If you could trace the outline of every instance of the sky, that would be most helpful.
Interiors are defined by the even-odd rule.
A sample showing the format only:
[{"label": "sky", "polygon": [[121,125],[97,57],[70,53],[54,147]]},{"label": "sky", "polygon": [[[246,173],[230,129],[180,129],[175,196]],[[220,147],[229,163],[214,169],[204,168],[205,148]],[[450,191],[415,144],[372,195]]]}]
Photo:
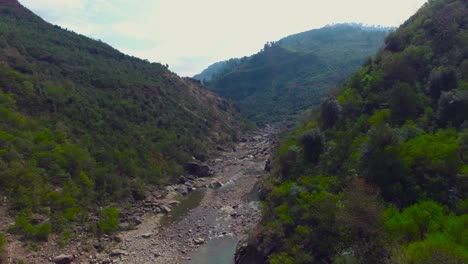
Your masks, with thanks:
[{"label": "sky", "polygon": [[328,24],[350,22],[387,26],[398,26],[418,10],[427,0],[252,0],[101,0],[18,0],[25,6],[49,22],[90,37],[104,41],[124,53],[151,61],[169,65],[169,69],[183,76],[193,76],[215,62],[232,58],[247,56],[256,53],[269,41],[275,41],[292,34],[322,27]]}]

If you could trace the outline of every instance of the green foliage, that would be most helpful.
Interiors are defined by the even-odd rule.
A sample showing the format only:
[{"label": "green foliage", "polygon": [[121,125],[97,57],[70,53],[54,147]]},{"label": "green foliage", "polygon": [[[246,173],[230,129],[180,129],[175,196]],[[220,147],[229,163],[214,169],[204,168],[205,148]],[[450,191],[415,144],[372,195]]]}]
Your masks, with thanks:
[{"label": "green foliage", "polygon": [[387,39],[385,48],[344,84],[336,98],[343,110],[337,123],[322,128],[326,146],[316,163],[308,160],[305,145],[302,152],[296,151],[290,156],[286,155],[290,149],[297,149],[295,142],[301,142],[301,135],[311,130],[307,125],[319,121],[319,114],[304,115],[297,127],[282,142],[268,178],[268,194],[264,196],[263,219],[252,240],[257,243],[258,252],[266,252],[264,257],[274,263],[291,261],[297,263],[468,263],[468,211],[467,192],[468,160],[467,99],[467,66],[468,6],[465,0],[434,0],[429,2]]},{"label": "green foliage", "polygon": [[[239,132],[240,119],[234,106],[206,91],[194,80],[181,78],[170,72],[162,65],[127,56],[105,44],[49,24],[22,7],[2,4],[0,20],[0,143],[0,193],[8,196],[13,214],[22,215],[40,214],[50,219],[50,224],[54,232],[61,232],[71,224],[87,220],[86,216],[111,203],[143,198],[145,186],[149,184],[163,184],[177,179],[183,172],[183,164],[194,157],[204,159],[210,146],[230,142]],[[28,237],[34,237],[36,232],[23,221],[22,225]]]},{"label": "green foliage", "polygon": [[440,96],[443,91],[448,91],[457,88],[458,84],[458,79],[455,71],[453,68],[443,67],[439,67],[431,72],[429,77],[428,90],[430,95],[434,100],[438,100]]},{"label": "green foliage", "polygon": [[32,239],[42,241],[47,241],[48,237],[52,231],[51,224],[47,222],[45,223],[33,225],[27,217],[21,216],[15,219],[15,224],[9,229],[13,232],[23,235],[24,238],[28,239]]},{"label": "green foliage", "polygon": [[118,227],[118,219],[120,214],[119,210],[114,207],[105,208],[102,212],[101,220],[99,220],[98,225],[100,229],[103,233],[109,234],[114,232],[117,231]]},{"label": "green foliage", "polygon": [[444,126],[450,125],[456,127],[460,126],[464,122],[468,120],[466,113],[468,112],[468,91],[460,90],[454,90],[447,92],[443,92],[439,100],[437,116],[438,116],[438,121]]},{"label": "green foliage", "polygon": [[401,212],[393,208],[387,209],[384,222],[386,229],[394,240],[398,241],[402,246],[403,258],[406,263],[425,263],[437,260],[446,263],[460,263],[468,261],[468,244],[466,240],[468,233],[466,226],[468,223],[468,214],[458,216],[451,214],[446,214],[446,209],[436,202],[430,201],[425,201],[413,205],[405,209]]},{"label": "green foliage", "polygon": [[4,234],[0,233],[0,250],[1,250],[5,247],[6,243],[6,240]]},{"label": "green foliage", "polygon": [[319,117],[321,128],[324,129],[330,128],[338,122],[341,115],[341,106],[340,106],[335,98],[331,96],[327,97],[321,102],[320,107],[320,119]]},{"label": "green foliage", "polygon": [[320,131],[320,130],[316,128],[305,132],[300,136],[299,141],[303,149],[305,159],[310,162],[315,163],[317,162],[321,153],[323,152],[324,148],[325,140],[324,136]]},{"label": "green foliage", "polygon": [[[343,24],[330,26],[293,35],[272,43],[267,43],[264,49],[252,56],[229,61],[213,74],[210,67],[197,78],[209,77],[204,81],[208,87],[223,96],[237,102],[242,113],[252,121],[262,124],[269,122],[290,119],[299,112],[313,106],[319,105],[322,97],[326,95],[342,81],[344,77],[357,70],[364,61],[378,50],[388,32],[388,28],[376,28],[350,24]],[[346,105],[357,110],[359,106],[359,101],[353,101]],[[216,69],[219,64],[213,65]]]},{"label": "green foliage", "polygon": [[373,125],[380,124],[390,123],[391,112],[390,109],[383,109],[379,110],[376,110],[373,115],[369,118],[369,123]]}]

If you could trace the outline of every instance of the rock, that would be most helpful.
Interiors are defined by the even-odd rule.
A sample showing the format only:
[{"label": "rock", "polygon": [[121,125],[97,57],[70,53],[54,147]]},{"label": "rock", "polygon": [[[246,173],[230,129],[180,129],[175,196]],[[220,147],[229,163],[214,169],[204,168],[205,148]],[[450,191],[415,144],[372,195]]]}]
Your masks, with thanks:
[{"label": "rock", "polygon": [[233,212],[231,212],[230,215],[231,217],[235,218],[239,216],[239,214],[235,211]]},{"label": "rock", "polygon": [[180,187],[179,185],[176,189],[176,191],[182,195],[184,195],[184,196],[188,194],[188,188],[186,186],[182,185]]},{"label": "rock", "polygon": [[126,231],[131,229],[130,224],[127,222],[121,222],[123,223],[119,223],[118,226],[119,230]]},{"label": "rock", "polygon": [[178,181],[180,185],[181,184],[184,184],[187,180],[185,176],[181,176]]},{"label": "rock", "polygon": [[193,239],[193,242],[198,245],[206,243],[204,242],[206,241],[202,238],[197,238]]},{"label": "rock", "polygon": [[208,187],[211,188],[216,189],[214,188],[218,188],[222,186],[222,185],[223,184],[218,181],[214,181],[210,183]]},{"label": "rock", "polygon": [[121,249],[115,249],[111,251],[109,255],[112,257],[124,256],[128,256],[129,255],[128,252],[125,251]]},{"label": "rock", "polygon": [[123,241],[124,239],[122,234],[118,234],[114,236],[113,239],[114,241],[119,243]]},{"label": "rock", "polygon": [[172,207],[179,205],[181,202],[177,200],[173,200],[171,201],[170,202],[169,200],[168,205]]},{"label": "rock", "polygon": [[208,165],[203,163],[193,162],[187,162],[184,167],[186,171],[190,174],[194,175],[198,177],[205,177],[210,176],[210,169]]},{"label": "rock", "polygon": [[265,163],[264,171],[269,172],[271,171],[271,159],[269,158]]},{"label": "rock", "polygon": [[149,233],[142,234],[142,236],[141,237],[145,238],[149,238],[154,234],[151,232],[147,232]]},{"label": "rock", "polygon": [[68,264],[72,262],[73,260],[73,256],[71,255],[62,254],[53,258],[53,262],[57,264]]},{"label": "rock", "polygon": [[161,207],[161,211],[167,214],[171,212],[171,210],[168,206],[164,205],[162,206]]}]

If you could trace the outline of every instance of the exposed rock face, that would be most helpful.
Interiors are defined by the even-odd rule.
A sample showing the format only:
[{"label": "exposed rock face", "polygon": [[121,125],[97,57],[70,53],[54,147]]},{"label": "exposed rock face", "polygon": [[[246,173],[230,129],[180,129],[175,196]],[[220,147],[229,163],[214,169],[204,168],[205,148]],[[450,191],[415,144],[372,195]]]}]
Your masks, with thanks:
[{"label": "exposed rock face", "polygon": [[198,177],[207,177],[211,175],[210,173],[210,169],[208,165],[203,163],[195,162],[189,162],[185,164],[185,169],[189,174],[194,175]]}]

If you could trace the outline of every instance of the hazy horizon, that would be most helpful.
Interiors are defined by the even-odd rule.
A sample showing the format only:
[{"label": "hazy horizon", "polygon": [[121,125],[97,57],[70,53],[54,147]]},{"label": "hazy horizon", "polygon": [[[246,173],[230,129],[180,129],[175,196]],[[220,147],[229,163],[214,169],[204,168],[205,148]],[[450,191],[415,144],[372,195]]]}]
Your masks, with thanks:
[{"label": "hazy horizon", "polygon": [[215,0],[186,1],[180,0],[141,0],[137,6],[134,1],[122,0],[19,0],[22,4],[49,22],[85,35],[105,42],[124,53],[154,62],[169,64],[169,69],[183,76],[193,76],[215,62],[255,54],[267,41],[276,41],[286,36],[322,27],[329,24],[352,23],[390,27],[398,26],[411,16],[427,0],[366,0],[346,1],[334,0],[325,2],[314,0],[296,0],[288,3],[260,0],[255,2],[244,0],[234,2]]}]

